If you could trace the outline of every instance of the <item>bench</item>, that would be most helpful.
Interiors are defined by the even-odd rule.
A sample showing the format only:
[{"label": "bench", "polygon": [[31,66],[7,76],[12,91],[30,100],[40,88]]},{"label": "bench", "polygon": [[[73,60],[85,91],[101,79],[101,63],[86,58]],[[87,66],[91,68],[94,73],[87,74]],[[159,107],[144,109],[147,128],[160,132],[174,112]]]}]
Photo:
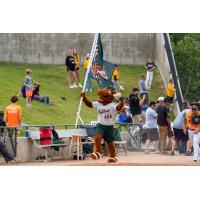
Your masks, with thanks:
[{"label": "bench", "polygon": [[[35,131],[30,131],[30,137],[33,142],[33,143],[37,149],[44,149],[45,157],[45,162],[49,160],[48,155],[48,150],[49,148],[58,146],[59,147],[63,147],[70,146],[70,142],[70,138],[72,138],[72,136],[79,136],[80,138],[85,137],[87,137],[87,133],[86,129],[82,128],[80,129],[72,129],[56,130],[57,134],[58,132],[59,139],[69,139],[68,141],[65,141],[65,143],[57,144],[52,144],[54,143],[47,145],[41,145],[40,142],[40,134],[39,130]],[[82,146],[84,144],[89,143],[91,142],[81,142],[80,145]],[[79,159],[79,155],[78,155],[77,156],[77,160]],[[77,153],[77,154],[79,154],[79,148]]]}]

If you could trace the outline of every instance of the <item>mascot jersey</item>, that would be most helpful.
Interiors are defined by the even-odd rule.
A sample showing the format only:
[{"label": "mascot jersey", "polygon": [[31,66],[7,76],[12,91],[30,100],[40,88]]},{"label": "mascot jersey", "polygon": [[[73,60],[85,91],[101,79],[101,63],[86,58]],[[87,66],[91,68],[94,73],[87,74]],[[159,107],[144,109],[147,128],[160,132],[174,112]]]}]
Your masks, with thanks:
[{"label": "mascot jersey", "polygon": [[110,103],[106,105],[101,104],[103,103],[96,102],[92,102],[92,104],[93,108],[97,110],[98,112],[98,118],[97,123],[104,125],[105,125],[109,126],[114,124],[116,119],[116,105],[114,103]]}]

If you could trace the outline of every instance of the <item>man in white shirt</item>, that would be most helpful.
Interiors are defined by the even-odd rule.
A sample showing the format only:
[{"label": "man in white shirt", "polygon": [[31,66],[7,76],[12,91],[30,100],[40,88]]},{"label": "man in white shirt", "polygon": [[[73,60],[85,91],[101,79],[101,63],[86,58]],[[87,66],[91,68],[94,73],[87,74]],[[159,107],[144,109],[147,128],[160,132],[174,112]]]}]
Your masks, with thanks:
[{"label": "man in white shirt", "polygon": [[147,135],[146,148],[145,153],[150,154],[150,152],[149,147],[151,142],[154,142],[155,152],[155,153],[159,153],[158,148],[159,139],[159,135],[157,127],[157,118],[158,114],[155,111],[156,106],[156,102],[152,101],[149,104],[149,106],[146,112],[146,119]]}]

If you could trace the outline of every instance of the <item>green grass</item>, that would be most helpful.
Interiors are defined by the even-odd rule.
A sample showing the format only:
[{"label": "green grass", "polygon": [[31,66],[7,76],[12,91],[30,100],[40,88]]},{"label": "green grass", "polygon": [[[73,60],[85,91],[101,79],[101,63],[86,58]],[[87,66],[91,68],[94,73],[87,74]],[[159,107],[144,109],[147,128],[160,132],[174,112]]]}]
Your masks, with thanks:
[{"label": "green grass", "polygon": [[[18,92],[22,85],[25,74],[25,69],[30,67],[33,71],[33,76],[32,76],[35,81],[39,82],[41,86],[40,93],[42,96],[47,95],[53,100],[55,101],[55,105],[46,105],[37,101],[33,101],[31,110],[27,110],[26,105],[25,99],[21,96],[18,103],[23,109],[23,114],[22,121],[27,124],[31,125],[44,124],[74,124],[76,119],[76,114],[78,109],[80,98],[81,88],[69,89],[67,82],[67,76],[65,66],[52,65],[32,64],[0,63],[0,109],[4,110],[6,106],[10,104],[10,97],[14,95]],[[133,87],[138,87],[138,82],[140,78],[141,74],[146,73],[144,66],[134,65],[122,65],[119,67],[120,77],[120,83],[125,89],[122,94],[126,97],[130,94]],[[162,81],[158,71],[156,70],[154,73],[154,78],[151,92],[150,93],[150,100],[155,100],[159,96],[164,95],[164,91]],[[95,110],[87,108],[84,104],[81,111],[81,116],[84,122],[88,123],[92,120],[96,120],[97,116],[97,112]],[[97,83],[93,80],[93,92],[87,94],[90,100],[96,100],[96,93],[98,89]],[[84,71],[82,67],[80,71],[81,72],[82,82],[83,84],[84,75]],[[60,97],[62,96],[66,97],[66,101],[63,101]]]}]

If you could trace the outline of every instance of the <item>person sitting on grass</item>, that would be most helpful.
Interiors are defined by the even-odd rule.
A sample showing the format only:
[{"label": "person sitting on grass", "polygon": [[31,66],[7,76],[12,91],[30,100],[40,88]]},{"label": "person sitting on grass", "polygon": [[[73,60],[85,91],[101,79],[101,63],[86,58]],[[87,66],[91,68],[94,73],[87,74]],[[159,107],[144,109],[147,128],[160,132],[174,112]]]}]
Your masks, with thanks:
[{"label": "person sitting on grass", "polygon": [[[39,84],[34,84],[32,95],[31,99],[34,100],[39,101],[46,104],[52,104],[50,105],[54,104],[54,101],[49,99],[49,96],[44,96],[42,97],[39,92],[40,86]],[[23,97],[26,98],[26,95],[25,86],[22,86],[21,91]]]}]

